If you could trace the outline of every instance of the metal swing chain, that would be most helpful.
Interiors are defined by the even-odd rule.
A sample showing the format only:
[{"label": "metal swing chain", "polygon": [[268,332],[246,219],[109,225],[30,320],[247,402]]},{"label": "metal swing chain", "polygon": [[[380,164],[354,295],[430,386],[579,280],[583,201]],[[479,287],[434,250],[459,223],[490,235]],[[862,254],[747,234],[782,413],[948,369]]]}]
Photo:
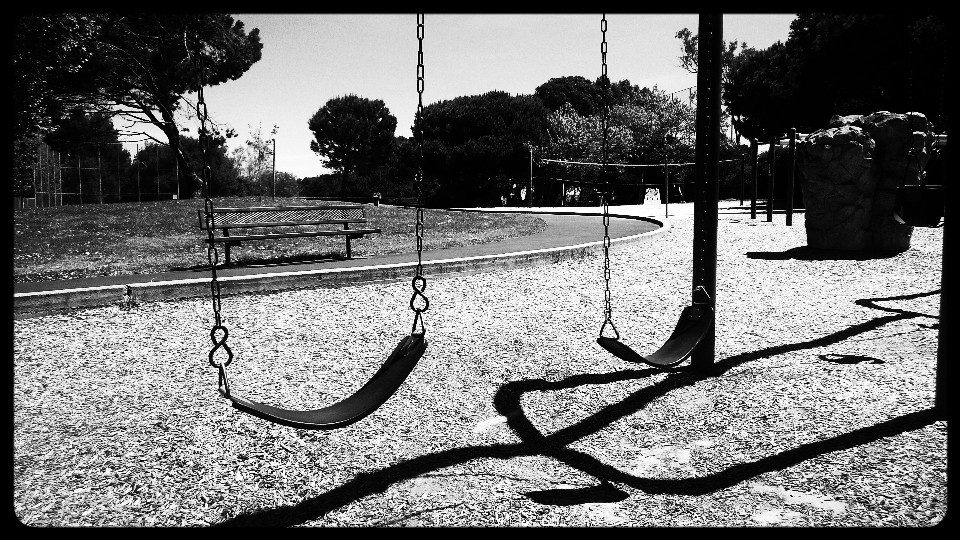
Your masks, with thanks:
[{"label": "metal swing chain", "polygon": [[[423,104],[424,78],[423,49],[424,25],[424,14],[418,12],[417,20],[418,55],[417,74],[417,81],[418,103],[415,121],[414,132],[417,142],[417,170],[414,181],[414,185],[417,197],[416,222],[415,229],[417,253],[416,275],[412,280],[413,293],[410,302],[410,308],[415,314],[411,333],[416,333],[418,324],[422,335],[425,330],[422,314],[429,308],[429,301],[424,293],[426,286],[426,280],[423,276],[422,258],[424,219],[422,191],[423,173],[422,165],[423,159],[423,128],[422,124]],[[419,307],[416,302],[418,298],[422,301]]]},{"label": "metal swing chain", "polygon": [[[199,139],[202,165],[201,174],[201,185],[204,198],[204,211],[208,238],[207,256],[211,271],[211,280],[210,284],[214,321],[209,334],[214,345],[207,356],[211,366],[218,368],[218,385],[226,397],[231,396],[225,369],[233,360],[233,354],[226,342],[228,335],[227,328],[222,324],[221,313],[221,289],[217,276],[217,267],[219,256],[213,236],[214,222],[213,204],[210,186],[212,175],[208,157],[209,147],[209,138],[206,125],[208,117],[208,112],[204,97],[204,71],[201,50],[201,39],[198,27],[194,64],[197,71],[197,97],[196,112],[200,120]],[[227,356],[226,360],[218,362],[214,358],[217,351],[222,348]]]},{"label": "metal swing chain", "polygon": [[619,339],[619,334],[612,320],[610,281],[611,275],[609,251],[610,246],[609,225],[610,221],[609,210],[609,203],[610,189],[607,172],[608,163],[608,110],[609,106],[608,102],[609,84],[607,73],[607,43],[606,38],[607,22],[604,13],[601,20],[602,41],[601,46],[602,67],[601,78],[603,84],[602,103],[602,149],[601,180],[603,184],[603,191],[601,195],[601,200],[603,208],[603,224],[604,228],[603,249],[604,258],[603,267],[603,274],[605,282],[604,301],[604,314],[605,318],[600,330],[600,336],[602,337],[608,324],[613,331],[616,339]]}]

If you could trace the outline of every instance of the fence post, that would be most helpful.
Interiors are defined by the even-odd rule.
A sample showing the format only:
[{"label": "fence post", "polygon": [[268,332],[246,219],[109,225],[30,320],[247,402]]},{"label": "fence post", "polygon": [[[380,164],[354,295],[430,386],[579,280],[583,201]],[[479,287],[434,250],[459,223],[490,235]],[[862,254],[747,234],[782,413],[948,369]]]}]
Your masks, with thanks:
[{"label": "fence post", "polygon": [[101,146],[99,141],[97,146],[98,150],[98,178],[99,186],[98,190],[99,194],[99,203],[103,205],[103,194],[101,162]]},{"label": "fence post", "polygon": [[669,213],[668,209],[669,203],[669,164],[665,162],[664,167],[665,172],[664,173],[664,198],[665,218],[669,218]]},{"label": "fence post", "polygon": [[751,207],[751,219],[756,219],[757,215],[758,182],[759,148],[759,144],[758,140],[754,138],[751,142],[752,168],[753,168],[752,177],[752,182],[753,186],[752,190]]},{"label": "fence post", "polygon": [[789,132],[788,169],[788,194],[787,203],[786,226],[792,226],[792,217],[794,206],[795,172],[796,144],[796,128],[791,128]]},{"label": "fence post", "polygon": [[766,222],[773,222],[774,180],[774,175],[776,156],[777,138],[776,134],[772,135],[769,150],[769,159],[770,163],[769,167],[768,184],[767,218]]},{"label": "fence post", "polygon": [[744,204],[745,175],[745,157],[741,149],[740,156],[740,206],[742,207]]}]

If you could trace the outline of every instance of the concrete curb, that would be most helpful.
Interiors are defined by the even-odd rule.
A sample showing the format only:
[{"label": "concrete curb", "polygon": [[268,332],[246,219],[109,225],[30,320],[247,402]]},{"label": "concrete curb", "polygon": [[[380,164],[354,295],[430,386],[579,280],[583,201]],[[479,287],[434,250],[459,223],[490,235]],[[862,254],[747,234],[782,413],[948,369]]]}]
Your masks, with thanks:
[{"label": "concrete curb", "polygon": [[[191,279],[123,284],[71,289],[18,293],[14,293],[14,318],[25,318],[74,309],[118,305],[127,297],[138,303],[174,300],[206,296],[211,293],[211,281],[209,277]],[[256,292],[267,292],[301,288],[334,287],[361,283],[403,281],[411,278],[416,262],[407,263],[271,273],[218,277],[222,296]],[[554,248],[422,262],[425,275],[462,274],[557,263],[568,259],[585,257],[602,251],[603,240]],[[611,240],[611,248],[651,240],[670,230],[670,221],[634,215],[610,214],[611,217],[646,221],[661,226],[655,230]],[[598,213],[583,213],[579,215],[603,215]]]}]

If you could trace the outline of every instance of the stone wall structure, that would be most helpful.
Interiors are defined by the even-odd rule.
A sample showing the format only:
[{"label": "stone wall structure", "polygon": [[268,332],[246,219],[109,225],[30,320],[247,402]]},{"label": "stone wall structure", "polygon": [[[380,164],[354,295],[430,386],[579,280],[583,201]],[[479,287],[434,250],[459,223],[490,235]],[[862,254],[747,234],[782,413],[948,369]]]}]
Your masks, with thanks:
[{"label": "stone wall structure", "polygon": [[817,131],[802,138],[797,144],[797,164],[806,212],[805,221],[808,246],[820,249],[843,250],[871,250],[900,252],[909,249],[913,227],[899,222],[894,216],[898,185],[917,184],[929,155],[926,149],[933,137],[925,115],[914,112],[903,114],[880,111],[867,115],[834,116],[826,129]]}]

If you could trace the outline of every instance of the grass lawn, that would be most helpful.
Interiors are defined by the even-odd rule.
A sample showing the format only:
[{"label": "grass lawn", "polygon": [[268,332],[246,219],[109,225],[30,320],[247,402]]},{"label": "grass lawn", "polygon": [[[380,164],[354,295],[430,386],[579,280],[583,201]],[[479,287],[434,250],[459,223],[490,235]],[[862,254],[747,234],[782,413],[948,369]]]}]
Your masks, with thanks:
[{"label": "grass lawn", "polygon": [[[160,272],[208,265],[204,231],[198,229],[198,211],[203,209],[203,199],[189,199],[139,203],[73,205],[47,208],[16,210],[14,214],[14,282],[21,282]],[[541,232],[545,226],[543,220],[531,215],[458,212],[427,209],[424,213],[424,250],[486,243]],[[351,242],[354,256],[373,256],[413,252],[415,248],[415,210],[408,208],[366,205],[368,226],[381,229],[382,233]],[[290,261],[342,256],[345,249],[344,237],[334,236],[245,243],[232,249],[231,260],[237,264],[271,261]],[[249,198],[215,198],[214,207],[273,205],[274,201]],[[307,205],[315,203],[289,198],[278,198],[276,205]]]}]

